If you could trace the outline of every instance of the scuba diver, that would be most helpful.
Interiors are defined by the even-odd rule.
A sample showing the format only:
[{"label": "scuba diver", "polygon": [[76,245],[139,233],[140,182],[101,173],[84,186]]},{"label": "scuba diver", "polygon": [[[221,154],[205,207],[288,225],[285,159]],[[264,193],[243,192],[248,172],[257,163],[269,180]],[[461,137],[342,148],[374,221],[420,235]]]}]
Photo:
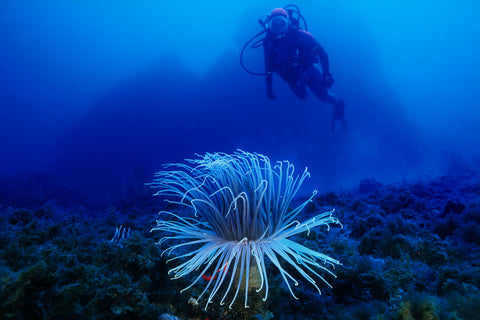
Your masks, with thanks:
[{"label": "scuba diver", "polygon": [[[273,73],[277,73],[289,86],[297,97],[303,100],[308,96],[308,88],[321,100],[333,105],[333,115],[331,123],[331,131],[335,133],[336,123],[340,123],[342,131],[346,132],[346,125],[344,115],[345,104],[343,99],[337,97],[328,89],[333,85],[334,81],[330,70],[328,56],[322,47],[308,31],[299,28],[299,20],[302,19],[306,29],[306,22],[296,6],[290,5],[285,7],[272,10],[266,21],[258,20],[265,30],[258,34],[245,45],[241,54],[241,64],[248,73],[259,75],[263,74],[249,71],[243,64],[243,51],[248,44],[260,35],[266,32],[265,37],[252,45],[252,49],[258,47],[262,44],[264,51],[267,94],[270,99],[276,99],[273,90]],[[298,15],[298,20],[293,17],[294,13]],[[296,10],[289,10],[288,7],[294,7]]]}]

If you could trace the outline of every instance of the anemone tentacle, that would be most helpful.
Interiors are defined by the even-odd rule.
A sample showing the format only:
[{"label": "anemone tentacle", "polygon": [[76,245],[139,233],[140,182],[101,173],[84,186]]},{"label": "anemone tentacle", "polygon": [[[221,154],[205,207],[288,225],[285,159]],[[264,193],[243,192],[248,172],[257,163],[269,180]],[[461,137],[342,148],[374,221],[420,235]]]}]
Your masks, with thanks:
[{"label": "anemone tentacle", "polygon": [[322,271],[335,278],[335,274],[327,267],[341,263],[337,260],[298,243],[288,238],[324,225],[329,230],[331,225],[341,225],[333,210],[318,214],[304,222],[296,221],[297,217],[316,195],[314,190],[309,198],[294,208],[290,208],[292,201],[306,178],[310,175],[306,168],[301,175],[294,176],[295,167],[287,161],[277,161],[273,168],[268,156],[239,150],[233,154],[219,153],[208,153],[196,159],[187,159],[186,163],[165,165],[166,170],[157,172],[151,186],[159,189],[154,195],[165,197],[166,201],[184,208],[182,214],[164,211],[159,212],[164,219],[159,219],[154,230],[165,234],[157,244],[170,243],[162,253],[168,256],[180,251],[167,261],[178,263],[169,271],[175,279],[188,276],[194,272],[200,272],[182,292],[199,284],[204,274],[212,274],[198,298],[206,296],[206,309],[218,293],[222,295],[220,304],[224,304],[226,299],[230,299],[230,309],[244,287],[244,307],[248,307],[249,286],[252,282],[252,268],[257,268],[260,283],[256,289],[257,294],[264,291],[263,301],[267,301],[269,288],[266,258],[277,268],[291,295],[297,299],[290,284],[299,285],[292,272],[309,282],[321,293],[317,279],[331,287],[329,283],[318,271]]}]

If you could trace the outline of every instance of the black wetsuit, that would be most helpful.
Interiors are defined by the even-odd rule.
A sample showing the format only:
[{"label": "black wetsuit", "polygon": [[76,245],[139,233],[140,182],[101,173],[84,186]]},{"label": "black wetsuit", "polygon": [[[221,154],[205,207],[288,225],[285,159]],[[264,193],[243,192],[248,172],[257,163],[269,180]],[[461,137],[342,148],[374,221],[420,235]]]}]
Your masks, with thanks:
[{"label": "black wetsuit", "polygon": [[[267,75],[267,84],[271,79],[271,73],[274,72],[280,75],[289,85],[295,94],[301,99],[305,99],[307,95],[307,86],[322,100],[333,104],[337,103],[338,98],[330,92],[324,82],[324,74],[330,75],[329,62],[327,54],[321,46],[309,32],[295,28],[290,28],[286,33],[278,37],[268,31],[263,43],[265,58],[265,67]],[[320,64],[322,71],[317,65]]]}]

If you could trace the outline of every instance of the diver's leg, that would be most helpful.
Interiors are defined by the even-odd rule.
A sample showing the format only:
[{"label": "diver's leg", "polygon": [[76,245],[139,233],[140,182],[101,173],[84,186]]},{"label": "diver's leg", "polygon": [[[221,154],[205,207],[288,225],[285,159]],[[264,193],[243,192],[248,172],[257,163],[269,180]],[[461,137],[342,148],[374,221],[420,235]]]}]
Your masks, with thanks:
[{"label": "diver's leg", "polygon": [[308,76],[307,81],[310,88],[319,99],[328,103],[333,106],[333,114],[331,124],[331,130],[335,132],[335,125],[336,121],[340,121],[342,127],[342,131],[346,132],[346,125],[345,121],[344,112],[345,104],[343,99],[339,98],[334,94],[324,85],[324,81],[322,73],[317,66],[312,66],[307,72]]},{"label": "diver's leg", "polygon": [[300,81],[288,80],[287,82],[289,86],[296,96],[302,100],[306,99],[307,95],[308,95],[307,88],[306,84],[304,82]]},{"label": "diver's leg", "polygon": [[323,75],[319,68],[314,65],[307,71],[307,83],[310,88],[319,99],[328,103],[332,105],[335,105],[339,99],[324,85],[324,80]]}]

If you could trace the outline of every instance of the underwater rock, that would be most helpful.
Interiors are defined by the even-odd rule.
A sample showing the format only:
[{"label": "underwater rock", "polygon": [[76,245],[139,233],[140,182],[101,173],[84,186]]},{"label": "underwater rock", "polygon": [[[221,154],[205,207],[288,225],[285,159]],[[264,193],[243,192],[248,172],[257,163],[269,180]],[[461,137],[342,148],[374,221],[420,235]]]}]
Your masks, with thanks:
[{"label": "underwater rock", "polygon": [[[139,202],[131,202],[122,209],[98,213],[76,207],[59,207],[51,202],[40,207],[16,208],[0,208],[0,304],[0,314],[9,318],[89,319],[93,317],[106,319],[183,320],[293,319],[297,320],[321,318],[325,320],[348,319],[406,319],[410,318],[439,319],[477,319],[480,302],[480,227],[480,198],[475,187],[478,179],[449,176],[419,182],[380,186],[372,192],[363,194],[356,190],[321,195],[301,217],[308,218],[328,204],[335,204],[336,212],[343,217],[344,229],[335,233],[315,232],[300,234],[295,238],[308,248],[337,256],[344,263],[336,268],[337,278],[332,281],[333,289],[323,287],[321,296],[302,282],[293,290],[300,299],[293,301],[281,286],[282,276],[272,271],[271,303],[264,303],[261,296],[246,309],[242,304],[231,310],[226,306],[214,306],[208,313],[178,292],[188,286],[188,282],[175,284],[168,279],[165,257],[161,257],[154,234],[149,232],[153,224],[152,212],[171,209],[154,207]],[[110,241],[117,223],[135,230],[121,240],[122,246]],[[382,202],[391,211],[388,215],[381,207]],[[396,199],[394,206],[384,202],[388,199]],[[420,296],[412,296],[409,292],[420,292]],[[329,246],[322,245],[329,236]]]},{"label": "underwater rock", "polygon": [[365,194],[374,191],[382,186],[382,184],[373,178],[368,178],[361,180],[358,186],[358,189],[360,192]]},{"label": "underwater rock", "polygon": [[443,212],[444,216],[450,213],[459,214],[460,214],[465,210],[466,206],[458,201],[456,201],[448,200],[443,210]]}]

